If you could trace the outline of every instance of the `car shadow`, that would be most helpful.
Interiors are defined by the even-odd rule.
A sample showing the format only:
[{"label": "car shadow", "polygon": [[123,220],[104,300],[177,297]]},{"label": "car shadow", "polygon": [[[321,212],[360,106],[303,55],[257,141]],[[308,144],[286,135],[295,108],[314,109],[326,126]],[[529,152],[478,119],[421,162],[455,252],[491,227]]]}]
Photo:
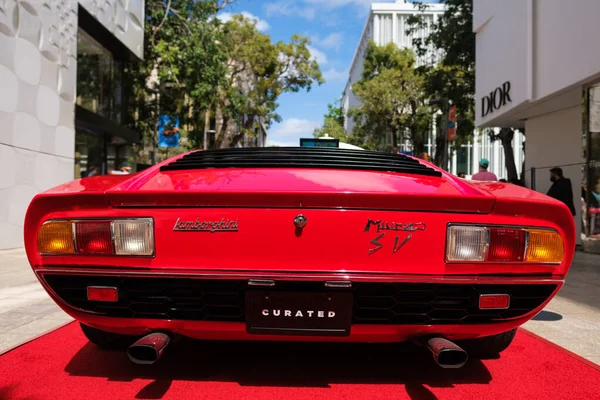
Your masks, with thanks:
[{"label": "car shadow", "polygon": [[563,315],[554,312],[543,310],[542,309],[535,317],[531,318],[536,321],[558,321],[563,319]]},{"label": "car shadow", "polygon": [[403,384],[412,399],[433,399],[437,398],[425,386],[446,388],[468,383],[486,384],[492,381],[491,373],[480,360],[470,360],[462,369],[443,369],[437,366],[425,349],[408,344],[352,344],[269,342],[231,342],[199,341],[183,338],[166,349],[162,358],[154,365],[137,365],[130,362],[125,352],[104,351],[89,343],[82,347],[66,366],[65,371],[73,376],[103,377],[111,381],[132,381],[137,378],[154,380],[138,393],[137,398],[150,399],[160,399],[166,394],[174,380],[235,382],[242,386],[300,387],[328,388],[332,384]]}]

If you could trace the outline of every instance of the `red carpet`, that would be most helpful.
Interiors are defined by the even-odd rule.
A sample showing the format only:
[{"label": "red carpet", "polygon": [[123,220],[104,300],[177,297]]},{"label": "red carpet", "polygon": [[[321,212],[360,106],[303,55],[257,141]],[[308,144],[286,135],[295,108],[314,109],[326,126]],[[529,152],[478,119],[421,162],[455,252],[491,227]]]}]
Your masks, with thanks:
[{"label": "red carpet", "polygon": [[86,341],[77,324],[73,323],[1,356],[0,361],[0,399],[63,399],[273,399],[294,400],[305,399],[424,399],[578,399],[600,399],[600,369],[525,331],[520,331],[511,347],[498,359],[480,361],[472,360],[461,370],[445,370],[438,368],[423,350],[403,345],[342,345],[267,343],[211,343],[183,340],[172,345],[155,366],[140,366],[130,363],[125,353],[101,351]]}]

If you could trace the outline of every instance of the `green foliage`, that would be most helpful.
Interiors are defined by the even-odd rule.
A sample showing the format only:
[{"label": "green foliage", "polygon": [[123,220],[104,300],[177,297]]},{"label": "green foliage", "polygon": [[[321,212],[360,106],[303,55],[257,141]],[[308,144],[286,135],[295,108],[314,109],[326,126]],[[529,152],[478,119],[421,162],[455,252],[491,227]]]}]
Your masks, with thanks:
[{"label": "green foliage", "polygon": [[354,135],[364,141],[367,147],[384,149],[386,145],[386,139],[391,133],[392,141],[392,146],[396,147],[399,140],[407,139],[411,141],[414,153],[421,153],[424,149],[425,136],[428,130],[433,112],[427,104],[427,98],[423,90],[424,78],[415,68],[415,58],[411,49],[399,49],[394,43],[379,47],[371,41],[367,47],[364,68],[363,79],[353,85],[352,89],[355,95],[360,98],[361,106],[348,111],[355,122]]},{"label": "green foliage", "polygon": [[325,118],[330,118],[334,120],[338,125],[343,126],[345,122],[345,118],[343,109],[340,104],[340,100],[338,99],[332,104],[333,103],[328,104],[328,111],[326,115],[325,114]]},{"label": "green foliage", "polygon": [[[446,9],[431,28],[431,32],[426,40],[414,39],[413,43],[419,56],[424,56],[429,49],[439,49],[442,54],[441,62],[433,67],[420,67],[425,79],[425,92],[432,98],[448,98],[457,108],[457,141],[453,143],[458,146],[472,138],[474,127],[475,54],[475,35],[472,30],[472,0],[443,0]],[[408,33],[416,31],[425,23],[419,14],[410,17]],[[426,9],[428,5],[415,2],[420,9]]]},{"label": "green foliage", "polygon": [[[442,62],[434,68],[425,68],[426,84],[426,91],[433,97],[439,98],[444,97],[449,98],[457,107],[457,132],[458,140],[454,143],[456,147],[470,139],[475,127],[475,52],[476,36],[472,29],[473,21],[473,0],[443,0],[446,10],[433,26],[429,37],[424,42],[418,39],[414,40],[418,54],[422,55],[430,48],[440,49],[443,54]],[[505,154],[505,160],[509,181],[518,181],[512,145],[514,129],[502,129],[499,134],[489,133],[491,140],[500,140],[503,146]],[[411,18],[409,32],[420,27],[425,22],[417,15]],[[427,8],[426,4],[418,4],[421,9]]]},{"label": "green foliage", "polygon": [[313,133],[314,138],[318,138],[324,136],[329,136],[338,139],[343,142],[347,142],[348,136],[345,131],[342,124],[341,126],[336,119],[326,116],[324,120],[323,126],[315,129]]},{"label": "green foliage", "polygon": [[[267,126],[281,117],[276,113],[278,97],[283,93],[310,90],[313,84],[323,82],[319,67],[307,48],[308,39],[294,34],[289,42],[272,43],[269,36],[261,33],[256,29],[255,22],[238,16],[225,24],[216,17],[218,12],[235,0],[146,0],[144,35],[144,60],[125,63],[126,91],[130,94],[127,105],[128,125],[142,134],[142,142],[135,146],[137,162],[149,163],[157,138],[157,118],[160,113],[180,116],[182,126],[180,148],[170,150],[169,156],[200,147],[203,140],[206,116],[220,120],[216,125],[224,128],[217,132],[216,143],[218,147],[234,146],[246,134],[252,134],[260,120]],[[165,157],[166,152],[159,151],[158,162]],[[226,129],[236,125],[240,129]]]},{"label": "green foliage", "polygon": [[[313,84],[321,84],[323,80],[319,66],[312,57],[307,46],[309,42],[307,38],[294,34],[288,43],[282,42],[272,43],[269,36],[256,30],[256,22],[238,15],[225,25],[226,39],[230,50],[228,64],[228,83],[219,91],[218,106],[223,113],[223,122],[217,134],[217,147],[227,147],[235,145],[246,135],[252,135],[258,121],[262,121],[267,127],[274,121],[280,121],[280,116],[276,113],[278,97],[284,93],[311,89]],[[242,120],[237,131],[232,131],[230,124]]]},{"label": "green foliage", "polygon": [[327,135],[347,143],[351,140],[350,135],[347,134],[344,129],[344,125],[345,119],[343,110],[338,99],[333,103],[328,104],[328,111],[324,116],[324,121],[323,126],[315,129],[312,135],[317,138]]},{"label": "green foliage", "polygon": [[390,43],[384,46],[377,46],[372,40],[368,45],[365,55],[364,66],[362,77],[362,80],[368,80],[375,77],[385,70],[404,70],[412,68],[415,63],[415,58],[413,52],[409,49],[399,49],[394,43]]},{"label": "green foliage", "polygon": [[[138,162],[149,162],[151,152],[157,141],[157,114],[179,115],[182,124],[180,148],[170,150],[169,156],[197,147],[202,137],[204,110],[213,106],[216,90],[226,82],[227,67],[226,62],[229,56],[228,48],[222,44],[225,38],[221,22],[215,18],[216,13],[231,1],[227,0],[146,0],[144,32],[144,61],[133,60],[125,65],[125,82],[129,85],[125,89],[131,94],[128,106],[129,126],[142,134],[141,143],[136,146]],[[158,154],[159,161],[167,155],[161,150]]]}]

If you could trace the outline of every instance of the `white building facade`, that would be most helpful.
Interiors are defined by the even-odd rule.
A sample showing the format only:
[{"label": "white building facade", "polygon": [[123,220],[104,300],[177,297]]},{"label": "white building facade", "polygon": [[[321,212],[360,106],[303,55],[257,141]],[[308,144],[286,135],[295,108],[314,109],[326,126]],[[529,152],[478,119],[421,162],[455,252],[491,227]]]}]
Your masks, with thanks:
[{"label": "white building facade", "polygon": [[[120,121],[104,114],[103,104],[122,98],[116,76],[118,70],[116,60],[142,57],[143,43],[144,0],[0,0],[0,125],[4,128],[0,132],[0,249],[21,247],[23,242],[23,219],[30,201],[37,193],[73,179],[79,173],[88,155],[97,152],[86,147],[84,157],[80,154],[85,146],[80,144],[102,136],[104,153],[116,150],[109,140],[119,140]],[[110,82],[108,92],[79,94],[78,68],[88,82],[102,75],[101,83]],[[102,132],[88,133],[85,126],[101,127]],[[135,140],[135,135],[129,132],[128,141]],[[106,71],[115,72],[108,81]],[[79,66],[81,60],[86,60],[86,67]]]},{"label": "white building facade", "polygon": [[[408,47],[413,48],[413,39],[419,38],[424,39],[428,37],[432,26],[444,11],[444,4],[429,4],[426,10],[421,11],[413,4],[400,0],[395,3],[373,3],[350,68],[349,75],[341,101],[346,116],[349,109],[360,106],[360,100],[352,93],[352,85],[360,80],[363,72],[365,53],[368,42],[372,40],[378,45],[385,45],[392,42],[401,47]],[[499,179],[506,178],[507,174],[504,161],[504,152],[500,141],[490,141],[489,135],[475,131],[473,140],[461,146],[459,150],[452,152],[448,160],[448,170],[455,174],[464,173],[469,177],[479,170],[479,160],[486,157],[490,162],[489,170],[497,174]],[[524,138],[521,132],[517,131],[513,140],[513,147],[517,172],[521,174],[524,154],[522,147]],[[417,59],[419,65],[431,65],[437,63],[443,55],[437,50],[431,47],[425,56]],[[413,34],[406,33],[409,28],[408,18],[414,15],[420,15],[425,23],[423,27]],[[426,150],[429,154],[433,154],[435,150],[435,133],[432,129],[426,145]],[[344,127],[347,132],[352,132],[354,124],[351,118],[346,118]],[[404,143],[399,143],[399,149],[408,153],[412,150],[408,140]]]},{"label": "white building facade", "polygon": [[[573,0],[568,2],[557,0],[474,0],[473,30],[476,34],[476,93],[478,126],[520,126],[525,128],[526,136],[525,173],[526,185],[544,194],[550,187],[549,168],[560,167],[572,183],[579,243],[590,249],[597,246],[597,239],[600,235],[599,213],[600,187],[600,48],[595,29],[600,8],[600,2],[596,0]],[[511,92],[508,97],[502,92],[508,83]]]}]

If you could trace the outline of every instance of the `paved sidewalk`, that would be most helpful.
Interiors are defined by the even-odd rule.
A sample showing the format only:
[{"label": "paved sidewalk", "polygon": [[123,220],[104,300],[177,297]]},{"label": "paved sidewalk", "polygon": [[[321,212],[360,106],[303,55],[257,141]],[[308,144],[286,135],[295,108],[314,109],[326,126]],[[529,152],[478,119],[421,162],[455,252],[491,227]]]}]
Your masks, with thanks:
[{"label": "paved sidewalk", "polygon": [[[566,283],[561,291],[542,312],[523,327],[600,365],[600,255],[577,253]],[[0,251],[0,328],[0,353],[16,345],[72,320],[50,299],[37,280],[30,268],[23,250]]]},{"label": "paved sidewalk", "polygon": [[595,363],[600,365],[600,255],[578,252],[563,287],[556,297],[533,319],[524,325],[525,328],[581,356]]},{"label": "paved sidewalk", "polygon": [[72,320],[72,318],[62,311],[50,298],[42,287],[32,271],[23,250],[16,250],[0,251],[0,353],[25,341]]}]

